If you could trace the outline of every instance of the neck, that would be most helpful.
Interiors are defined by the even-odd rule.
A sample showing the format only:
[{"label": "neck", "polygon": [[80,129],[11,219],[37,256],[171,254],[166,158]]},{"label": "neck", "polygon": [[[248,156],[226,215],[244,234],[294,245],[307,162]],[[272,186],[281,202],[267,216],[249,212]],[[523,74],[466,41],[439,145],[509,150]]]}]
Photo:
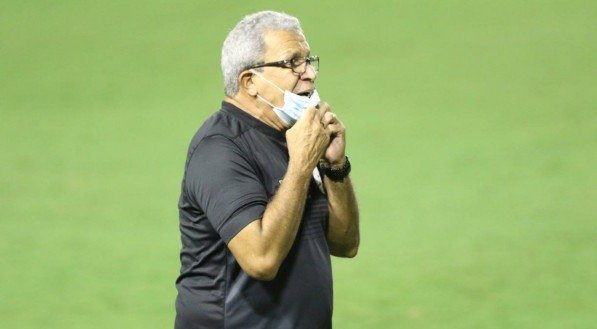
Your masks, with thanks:
[{"label": "neck", "polygon": [[269,126],[279,131],[283,131],[289,129],[286,125],[275,113],[270,106],[261,102],[255,97],[248,97],[244,96],[239,93],[233,97],[227,96],[225,97],[225,101],[232,104]]}]

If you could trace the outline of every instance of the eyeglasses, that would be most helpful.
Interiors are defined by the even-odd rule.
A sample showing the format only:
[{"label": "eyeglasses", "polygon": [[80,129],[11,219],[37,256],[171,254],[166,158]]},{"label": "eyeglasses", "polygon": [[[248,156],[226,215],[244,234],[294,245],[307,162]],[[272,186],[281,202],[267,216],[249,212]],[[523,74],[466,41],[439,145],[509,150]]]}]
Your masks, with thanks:
[{"label": "eyeglasses", "polygon": [[319,72],[319,56],[312,55],[314,56],[310,56],[299,58],[295,58],[288,60],[284,60],[255,65],[248,68],[272,67],[276,67],[287,68],[292,69],[292,71],[298,74],[302,74],[306,72],[308,64],[316,71],[314,72]]}]

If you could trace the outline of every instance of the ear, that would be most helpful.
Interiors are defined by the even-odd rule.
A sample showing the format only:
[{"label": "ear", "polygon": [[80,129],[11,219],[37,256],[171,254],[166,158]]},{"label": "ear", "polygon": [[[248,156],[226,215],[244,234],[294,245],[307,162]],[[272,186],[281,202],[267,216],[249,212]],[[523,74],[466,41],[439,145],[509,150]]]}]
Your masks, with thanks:
[{"label": "ear", "polygon": [[239,84],[239,88],[243,91],[251,96],[255,97],[257,94],[257,88],[254,82],[254,72],[253,74],[250,70],[246,70],[242,72],[241,73],[238,78]]}]

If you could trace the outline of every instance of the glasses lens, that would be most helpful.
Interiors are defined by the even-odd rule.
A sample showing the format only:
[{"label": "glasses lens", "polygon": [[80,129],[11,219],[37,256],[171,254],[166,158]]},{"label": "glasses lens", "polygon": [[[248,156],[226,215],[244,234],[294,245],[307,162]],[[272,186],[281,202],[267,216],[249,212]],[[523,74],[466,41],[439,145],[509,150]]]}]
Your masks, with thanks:
[{"label": "glasses lens", "polygon": [[315,72],[319,72],[319,57],[317,56],[310,56],[301,59],[296,62],[295,69],[297,68],[301,69],[296,73],[304,73],[307,69],[307,65],[309,65],[313,68]]},{"label": "glasses lens", "polygon": [[307,59],[308,64],[310,64],[316,72],[319,72],[319,57],[317,56],[309,56]]},{"label": "glasses lens", "polygon": [[291,68],[292,68],[294,72],[301,74],[305,73],[307,69],[307,65],[309,65],[313,68],[315,72],[319,72],[319,57],[317,56],[311,56],[307,57],[298,59],[293,59],[291,63]]}]

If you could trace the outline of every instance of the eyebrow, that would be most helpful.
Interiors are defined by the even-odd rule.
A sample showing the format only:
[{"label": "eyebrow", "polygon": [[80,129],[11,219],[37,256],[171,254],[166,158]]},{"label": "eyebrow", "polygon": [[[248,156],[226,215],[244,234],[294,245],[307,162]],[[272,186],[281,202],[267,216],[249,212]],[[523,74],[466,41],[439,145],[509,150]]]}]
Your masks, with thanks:
[{"label": "eyebrow", "polygon": [[[290,59],[292,59],[302,57],[310,56],[310,51],[306,52],[306,55],[303,56],[301,51],[293,51],[293,52],[283,57]],[[290,55],[290,57],[287,56]]]}]

